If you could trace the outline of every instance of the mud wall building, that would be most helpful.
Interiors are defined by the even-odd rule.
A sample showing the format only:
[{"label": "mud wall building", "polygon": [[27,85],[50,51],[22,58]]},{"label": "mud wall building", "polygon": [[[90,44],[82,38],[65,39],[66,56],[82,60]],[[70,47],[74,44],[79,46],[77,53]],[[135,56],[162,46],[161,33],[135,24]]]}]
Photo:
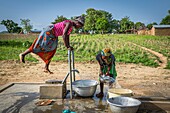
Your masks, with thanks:
[{"label": "mud wall building", "polygon": [[170,36],[170,25],[153,25],[153,26],[150,32],[151,35],[162,36]]}]

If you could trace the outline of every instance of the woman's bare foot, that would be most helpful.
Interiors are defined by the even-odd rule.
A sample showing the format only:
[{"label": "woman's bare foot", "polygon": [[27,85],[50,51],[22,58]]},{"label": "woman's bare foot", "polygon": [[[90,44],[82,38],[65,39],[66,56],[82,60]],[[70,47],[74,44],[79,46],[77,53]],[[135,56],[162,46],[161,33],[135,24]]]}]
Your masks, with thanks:
[{"label": "woman's bare foot", "polygon": [[96,97],[101,98],[105,95],[101,92],[97,94],[96,93]]},{"label": "woman's bare foot", "polygon": [[22,54],[23,53],[19,54],[20,61],[21,63],[25,63],[24,57],[26,56],[22,55]]},{"label": "woman's bare foot", "polygon": [[53,74],[53,72],[52,72],[48,69],[44,69],[44,72],[47,73]]}]

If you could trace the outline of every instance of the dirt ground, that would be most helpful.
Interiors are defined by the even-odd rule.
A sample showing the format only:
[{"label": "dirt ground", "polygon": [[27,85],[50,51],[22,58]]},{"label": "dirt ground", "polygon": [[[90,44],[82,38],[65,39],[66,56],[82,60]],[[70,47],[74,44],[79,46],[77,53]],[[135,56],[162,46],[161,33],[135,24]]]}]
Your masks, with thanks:
[{"label": "dirt ground", "polygon": [[[150,67],[133,64],[127,64],[117,63],[116,66],[118,77],[117,75],[117,80],[121,87],[131,89],[136,96],[163,96],[170,97],[170,70],[161,68],[152,68]],[[68,72],[68,66],[67,62],[52,62],[50,65],[50,70],[55,74],[51,74],[43,72],[44,63],[40,61],[40,62],[35,63],[26,61],[25,65],[19,62],[18,60],[14,61],[9,60],[11,61],[0,61],[1,65],[0,66],[0,85],[3,85],[10,82],[45,82],[46,80],[53,79],[61,80],[65,77]],[[76,74],[76,79],[90,79],[97,80],[98,82],[98,77],[99,67],[97,63],[98,62],[88,63],[77,63],[76,61],[75,66],[78,71],[79,69],[80,75]]]}]

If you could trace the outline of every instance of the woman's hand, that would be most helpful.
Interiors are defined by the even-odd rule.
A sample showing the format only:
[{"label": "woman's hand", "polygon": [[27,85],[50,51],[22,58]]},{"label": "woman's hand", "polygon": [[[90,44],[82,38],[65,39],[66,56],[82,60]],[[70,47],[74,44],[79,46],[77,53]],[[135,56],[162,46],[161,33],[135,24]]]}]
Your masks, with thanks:
[{"label": "woman's hand", "polygon": [[102,75],[103,75],[103,74],[102,70],[99,75],[99,76]]},{"label": "woman's hand", "polygon": [[106,76],[111,76],[110,72],[106,72]]},{"label": "woman's hand", "polygon": [[70,50],[74,50],[74,48],[70,46],[66,49]]},{"label": "woman's hand", "polygon": [[110,75],[109,72],[106,72],[106,75],[109,76]]}]

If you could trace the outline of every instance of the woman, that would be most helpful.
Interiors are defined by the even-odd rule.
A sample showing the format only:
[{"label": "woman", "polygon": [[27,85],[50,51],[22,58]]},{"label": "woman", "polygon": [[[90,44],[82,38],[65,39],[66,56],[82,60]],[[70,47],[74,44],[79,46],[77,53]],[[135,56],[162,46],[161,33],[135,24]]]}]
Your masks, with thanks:
[{"label": "woman", "polygon": [[[103,49],[96,57],[96,61],[97,60],[100,66],[100,72],[99,76],[104,74],[104,75],[112,77],[115,79],[116,79],[117,73],[115,67],[115,58],[113,54],[112,54],[110,49],[108,48]],[[95,95],[99,98],[104,96],[103,90],[104,84],[101,80],[100,83],[100,93]]]},{"label": "woman", "polygon": [[62,22],[57,23],[53,25],[51,25],[44,29],[43,30],[40,34],[38,38],[36,38],[32,45],[24,52],[19,55],[20,59],[20,62],[26,63],[24,59],[26,55],[32,52],[38,55],[45,63],[45,67],[44,72],[49,72],[51,75],[52,73],[49,69],[49,65],[51,61],[51,60],[55,53],[57,48],[58,42],[58,36],[62,36],[63,38],[64,44],[67,49],[73,50],[73,47],[70,46],[69,37],[71,32],[72,32],[74,26],[76,29],[84,26],[85,18],[81,16],[78,17],[77,16],[75,20],[66,20]]}]

